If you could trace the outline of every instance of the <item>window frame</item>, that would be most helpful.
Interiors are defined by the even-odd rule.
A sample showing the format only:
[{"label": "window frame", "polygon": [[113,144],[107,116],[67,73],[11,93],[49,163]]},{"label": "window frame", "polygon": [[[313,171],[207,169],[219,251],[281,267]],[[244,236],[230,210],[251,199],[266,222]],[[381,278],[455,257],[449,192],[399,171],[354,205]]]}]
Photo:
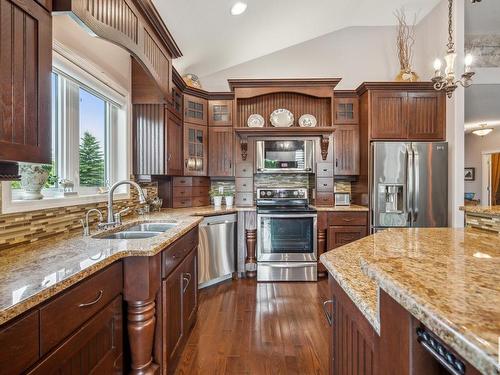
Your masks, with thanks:
[{"label": "window frame", "polygon": [[[57,118],[64,119],[71,124],[79,124],[79,99],[75,104],[75,99],[80,94],[63,97],[59,95],[68,93],[66,85],[79,91],[80,87],[105,100],[106,104],[106,122],[125,123],[125,127],[118,129],[112,126],[108,126],[105,149],[109,148],[109,157],[106,162],[109,175],[105,177],[112,183],[130,177],[132,164],[131,125],[131,99],[129,91],[113,80],[98,67],[87,60],[79,56],[58,42],[54,42],[53,49],[53,71],[59,74],[58,87],[59,102],[69,101],[66,105],[56,106]],[[1,208],[2,214],[31,211],[93,203],[103,202],[107,201],[107,194],[92,193],[93,188],[81,187],[83,195],[65,197],[57,196],[51,196],[50,191],[58,191],[57,188],[48,189],[49,194],[42,200],[13,200],[13,190],[10,182],[1,182]],[[68,125],[61,128],[60,123],[56,126],[57,138],[64,137],[66,147],[55,146],[57,175],[59,179],[66,178],[79,183],[79,125],[75,129]],[[129,187],[125,185],[116,190],[115,199],[130,199]],[[127,154],[126,159],[117,155],[125,150]],[[108,147],[112,141],[113,147]]]}]

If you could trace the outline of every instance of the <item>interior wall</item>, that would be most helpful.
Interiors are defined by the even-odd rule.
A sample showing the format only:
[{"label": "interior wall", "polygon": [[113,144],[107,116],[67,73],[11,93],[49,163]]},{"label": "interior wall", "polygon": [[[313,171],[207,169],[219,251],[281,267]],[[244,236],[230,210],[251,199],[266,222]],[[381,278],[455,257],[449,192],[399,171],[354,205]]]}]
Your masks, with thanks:
[{"label": "interior wall", "polygon": [[485,198],[481,195],[482,185],[482,153],[500,152],[500,127],[488,135],[483,137],[478,136],[470,133],[465,135],[465,167],[475,167],[475,181],[465,181],[465,192],[476,192],[475,199],[480,199],[482,203]]},{"label": "interior wall", "polygon": [[339,89],[354,89],[365,81],[392,81],[399,71],[399,65],[396,48],[396,27],[350,27],[308,41],[244,63],[210,75],[199,77],[204,89],[211,91],[228,91],[227,78],[270,78],[311,77],[339,77],[343,79],[337,87]]}]

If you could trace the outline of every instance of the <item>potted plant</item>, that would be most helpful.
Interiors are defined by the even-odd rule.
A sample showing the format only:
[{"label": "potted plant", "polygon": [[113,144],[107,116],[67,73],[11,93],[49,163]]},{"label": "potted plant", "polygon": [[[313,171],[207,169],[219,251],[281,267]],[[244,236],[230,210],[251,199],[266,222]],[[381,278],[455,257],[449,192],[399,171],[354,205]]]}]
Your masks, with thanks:
[{"label": "potted plant", "polygon": [[225,203],[228,208],[233,206],[233,202],[234,200],[233,196],[233,192],[229,191],[226,191],[224,194]]},{"label": "potted plant", "polygon": [[43,195],[41,193],[42,188],[44,187],[49,179],[52,169],[52,165],[45,165],[26,163],[20,163],[20,172],[21,178],[20,185],[24,191],[23,195],[23,199],[28,200],[38,200],[43,199]]},{"label": "potted plant", "polygon": [[219,189],[211,189],[210,192],[210,196],[212,197],[214,205],[216,208],[220,208],[222,204],[222,200],[223,194]]}]

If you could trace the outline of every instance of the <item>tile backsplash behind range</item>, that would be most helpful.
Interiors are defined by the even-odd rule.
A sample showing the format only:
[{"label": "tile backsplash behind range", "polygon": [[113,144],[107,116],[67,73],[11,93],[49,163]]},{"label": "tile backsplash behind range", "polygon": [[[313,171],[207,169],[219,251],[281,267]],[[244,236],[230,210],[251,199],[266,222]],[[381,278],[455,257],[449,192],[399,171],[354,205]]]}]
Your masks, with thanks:
[{"label": "tile backsplash behind range", "polygon": [[[98,208],[102,210],[105,218],[107,203],[105,202],[46,209],[34,211],[8,214],[0,214],[0,250],[21,244],[33,242],[56,235],[70,232],[76,230],[81,230],[80,220],[84,217],[86,211],[92,208]],[[119,200],[115,202],[114,209],[122,209],[126,207],[138,208],[138,199],[136,189],[131,189],[131,199],[127,200]],[[140,184],[147,192],[148,197],[153,197],[157,195],[157,183]],[[92,214],[92,219],[95,223],[96,216]],[[1,183],[0,185],[0,198],[1,196]]]}]

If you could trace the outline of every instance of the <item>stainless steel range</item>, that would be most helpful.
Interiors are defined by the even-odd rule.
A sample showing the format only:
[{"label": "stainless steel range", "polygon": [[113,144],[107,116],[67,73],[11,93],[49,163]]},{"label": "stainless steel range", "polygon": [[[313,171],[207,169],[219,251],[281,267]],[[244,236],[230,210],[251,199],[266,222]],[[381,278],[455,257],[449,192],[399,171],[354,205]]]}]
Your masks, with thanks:
[{"label": "stainless steel range", "polygon": [[257,281],[317,281],[317,211],[309,206],[308,194],[307,189],[298,188],[284,189],[268,188],[270,189],[257,189]]}]

